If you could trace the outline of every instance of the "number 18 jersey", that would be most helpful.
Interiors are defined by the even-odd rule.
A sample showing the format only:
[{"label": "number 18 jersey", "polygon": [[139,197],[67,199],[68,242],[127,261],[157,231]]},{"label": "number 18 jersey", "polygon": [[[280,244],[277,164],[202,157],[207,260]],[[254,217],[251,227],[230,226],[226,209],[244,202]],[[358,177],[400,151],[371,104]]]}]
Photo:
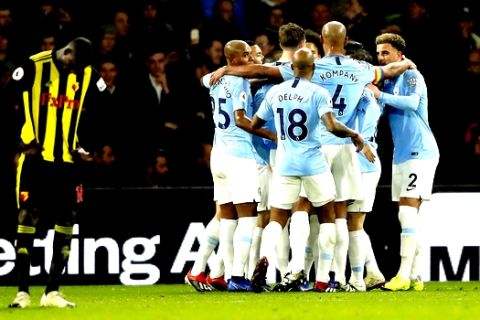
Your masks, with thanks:
[{"label": "number 18 jersey", "polygon": [[256,114],[262,119],[267,121],[274,118],[277,135],[277,146],[275,170],[282,176],[311,176],[323,173],[328,167],[321,151],[320,128],[322,115],[328,112],[332,112],[330,96],[326,90],[305,79],[297,78],[284,82],[271,88],[265,98]]}]

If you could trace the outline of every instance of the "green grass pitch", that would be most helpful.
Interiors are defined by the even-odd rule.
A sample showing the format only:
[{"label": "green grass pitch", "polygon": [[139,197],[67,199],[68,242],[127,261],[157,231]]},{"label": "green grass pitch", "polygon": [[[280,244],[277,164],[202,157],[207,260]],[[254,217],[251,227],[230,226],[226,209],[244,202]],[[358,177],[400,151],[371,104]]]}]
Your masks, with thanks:
[{"label": "green grass pitch", "polygon": [[44,287],[31,287],[32,305],[29,309],[11,309],[7,307],[16,293],[16,287],[0,287],[0,319],[31,320],[63,319],[68,320],[113,319],[117,320],[128,319],[190,319],[194,320],[211,319],[233,320],[238,319],[303,319],[350,319],[354,320],[369,319],[420,319],[424,320],[435,319],[480,319],[480,282],[426,282],[426,290],[422,292],[385,292],[378,290],[362,293],[317,293],[313,292],[297,293],[236,293],[216,292],[198,293],[190,286],[183,284],[143,286],[62,286],[63,291],[67,298],[77,303],[77,309],[56,309],[39,307],[39,301]]}]

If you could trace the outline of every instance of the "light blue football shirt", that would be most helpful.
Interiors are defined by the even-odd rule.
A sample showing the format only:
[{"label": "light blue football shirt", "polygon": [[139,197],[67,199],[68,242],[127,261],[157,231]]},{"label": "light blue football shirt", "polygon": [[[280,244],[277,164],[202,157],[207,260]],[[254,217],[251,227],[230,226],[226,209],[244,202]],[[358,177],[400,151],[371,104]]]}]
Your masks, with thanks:
[{"label": "light blue football shirt", "polygon": [[212,88],[209,84],[210,74],[202,77],[203,85],[210,89],[210,96],[212,107],[215,130],[213,142],[213,148],[230,155],[243,158],[255,158],[256,153],[252,143],[252,135],[246,131],[236,126],[234,112],[237,110],[244,110],[248,116],[252,114],[251,108],[252,100],[250,88],[250,83],[245,79],[241,77],[226,75],[221,78]]},{"label": "light blue football shirt", "polygon": [[[381,109],[372,91],[366,88],[365,88],[357,107],[357,116],[356,114],[358,130],[364,139],[364,142],[370,145],[373,149],[377,149],[376,137],[378,124],[379,119],[381,115]],[[379,160],[372,163],[367,159],[363,152],[357,152],[362,173],[371,172],[376,172],[381,170],[381,165]]]},{"label": "light blue football shirt", "polygon": [[[255,148],[258,154],[266,163],[270,163],[270,151],[277,148],[277,146],[275,142],[268,139],[253,135],[252,140]],[[271,83],[268,83],[261,86],[256,92],[253,98],[253,114],[255,114],[260,106],[265,97],[267,93],[275,84]],[[273,132],[276,131],[273,119],[267,122],[263,127]],[[278,66],[284,64],[290,64],[290,62],[284,62],[276,61],[274,62],[264,63],[264,65],[273,66]]]},{"label": "light blue football shirt", "polygon": [[427,87],[423,77],[418,70],[412,69],[391,80],[385,80],[384,89],[379,98],[379,102],[385,105],[384,112],[388,117],[394,145],[393,160],[393,164],[399,164],[411,159],[434,159],[439,157],[439,150],[434,136],[429,125],[428,118],[428,104]]},{"label": "light blue football shirt", "polygon": [[320,127],[322,122],[321,116],[327,112],[333,112],[330,96],[326,90],[303,78],[294,78],[272,87],[268,92],[256,115],[266,121],[274,119],[277,136],[277,146],[275,170],[282,176],[310,176],[320,174],[328,170],[328,166],[321,150]]}]

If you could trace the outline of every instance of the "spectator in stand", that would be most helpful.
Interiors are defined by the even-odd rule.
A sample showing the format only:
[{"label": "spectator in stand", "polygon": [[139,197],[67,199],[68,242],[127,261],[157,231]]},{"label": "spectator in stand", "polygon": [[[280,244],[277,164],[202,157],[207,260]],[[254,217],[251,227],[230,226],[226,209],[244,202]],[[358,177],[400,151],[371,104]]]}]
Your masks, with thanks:
[{"label": "spectator in stand", "polygon": [[232,39],[239,39],[248,38],[246,33],[242,31],[242,25],[246,25],[244,21],[238,21],[239,18],[234,10],[234,1],[230,0],[217,0],[214,7],[213,13],[211,18],[207,20],[201,33],[201,37],[210,36],[218,39],[225,43]]},{"label": "spectator in stand", "polygon": [[278,43],[279,41],[278,37],[278,33],[269,29],[267,29],[256,34],[255,39],[255,43],[260,47],[265,58],[264,61],[267,63],[277,61],[281,54],[281,49]]},{"label": "spectator in stand", "polygon": [[170,154],[171,157],[175,158],[175,150],[180,147],[178,144],[179,110],[180,106],[173,103],[171,95],[170,76],[167,72],[167,66],[169,63],[169,51],[162,47],[158,47],[154,46],[149,52],[145,59],[145,67],[135,83],[132,83],[132,93],[136,100],[132,102],[132,107],[136,109],[130,113],[131,117],[130,121],[133,127],[131,131],[134,133],[129,139],[130,146],[136,146],[138,160],[138,168],[145,167],[145,161],[149,154],[160,147]]},{"label": "spectator in stand", "polygon": [[152,44],[160,41],[165,44],[170,46],[170,51],[175,51],[179,49],[178,47],[182,39],[176,32],[173,25],[168,21],[167,10],[160,10],[160,5],[159,1],[151,0],[142,0],[138,17],[132,25],[132,45],[139,56],[140,55],[144,55],[144,50],[148,49],[148,46]]},{"label": "spectator in stand", "polygon": [[146,168],[146,182],[148,186],[158,187],[173,186],[175,181],[171,175],[169,161],[169,157],[167,153],[162,149],[157,149],[152,155]]},{"label": "spectator in stand", "polygon": [[278,5],[277,5],[270,8],[267,14],[266,21],[264,28],[267,29],[274,30],[272,31],[278,32],[279,28],[286,22],[286,15],[282,6]]},{"label": "spectator in stand", "polygon": [[[101,25],[98,38],[95,43],[95,47],[96,51],[95,58],[98,60],[97,65],[106,59],[120,60],[116,52],[116,33],[114,25]],[[121,69],[122,69],[122,66],[116,66]]]},{"label": "spectator in stand", "polygon": [[468,56],[471,51],[475,49],[480,49],[480,36],[477,29],[476,20],[477,18],[473,10],[467,7],[462,7],[458,15],[457,24],[457,36],[456,51],[461,55],[460,57],[462,60],[464,66],[468,64]]},{"label": "spectator in stand", "polygon": [[373,56],[375,52],[375,47],[373,43],[375,35],[380,32],[381,26],[378,19],[373,11],[374,7],[369,0],[344,0],[343,15],[343,22],[347,28],[347,32],[350,39],[366,44],[365,49]]},{"label": "spectator in stand", "polygon": [[2,64],[6,65],[10,63],[15,65],[16,63],[16,56],[11,46],[11,42],[10,41],[11,37],[8,33],[0,31],[0,64]]},{"label": "spectator in stand", "polygon": [[[141,60],[143,56],[135,56],[134,53],[133,42],[130,27],[130,17],[129,12],[125,9],[121,8],[117,8],[113,14],[113,18],[111,22],[114,27],[115,31],[115,43],[114,50],[118,64],[122,66],[122,69],[126,69],[129,70],[138,64],[140,67],[143,62]],[[139,61],[134,59],[141,59]]]},{"label": "spectator in stand", "polygon": [[118,162],[116,154],[116,146],[115,146],[107,142],[101,144],[94,150],[92,150],[93,156],[93,161],[89,161],[82,164],[82,175],[85,187],[120,187],[124,182],[122,179],[122,172],[118,166]]},{"label": "spectator in stand", "polygon": [[306,24],[308,28],[320,34],[324,25],[328,22],[333,20],[333,13],[330,1],[326,0],[318,0],[313,2],[312,9],[308,12],[310,13],[308,17],[307,24]]},{"label": "spectator in stand", "polygon": [[56,42],[56,38],[54,34],[53,33],[45,32],[40,38],[40,49],[41,51],[52,50],[54,49]]}]

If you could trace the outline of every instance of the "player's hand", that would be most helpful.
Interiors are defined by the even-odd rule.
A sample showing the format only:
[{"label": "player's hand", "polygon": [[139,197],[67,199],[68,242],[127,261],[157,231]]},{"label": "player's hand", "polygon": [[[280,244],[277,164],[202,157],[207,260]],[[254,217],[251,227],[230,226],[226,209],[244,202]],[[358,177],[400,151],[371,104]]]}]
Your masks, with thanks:
[{"label": "player's hand", "polygon": [[72,154],[75,162],[77,160],[85,161],[89,162],[94,160],[94,156],[92,153],[88,152],[82,148],[81,147],[73,151],[72,150]]},{"label": "player's hand", "polygon": [[409,69],[417,69],[417,67],[415,63],[409,59],[404,55],[402,56],[402,60],[407,62],[409,65]]},{"label": "player's hand", "polygon": [[373,151],[372,150],[371,146],[367,143],[368,144],[364,144],[362,151],[369,162],[374,163],[376,158],[376,157]]},{"label": "player's hand", "polygon": [[367,88],[371,90],[374,94],[375,98],[378,99],[380,95],[381,91],[380,90],[377,86],[370,83],[368,85],[367,83]]},{"label": "player's hand", "polygon": [[41,153],[43,150],[43,146],[42,146],[34,140],[27,144],[20,142],[18,147],[18,151],[26,155],[35,155]]},{"label": "player's hand", "polygon": [[357,133],[356,135],[351,137],[351,139],[353,143],[356,147],[356,152],[361,152],[364,147],[364,141],[363,137],[359,134]]},{"label": "player's hand", "polygon": [[225,75],[225,71],[226,67],[225,65],[224,67],[222,67],[213,72],[210,78],[210,79],[209,83],[211,87],[212,86],[217,83],[219,79]]}]

